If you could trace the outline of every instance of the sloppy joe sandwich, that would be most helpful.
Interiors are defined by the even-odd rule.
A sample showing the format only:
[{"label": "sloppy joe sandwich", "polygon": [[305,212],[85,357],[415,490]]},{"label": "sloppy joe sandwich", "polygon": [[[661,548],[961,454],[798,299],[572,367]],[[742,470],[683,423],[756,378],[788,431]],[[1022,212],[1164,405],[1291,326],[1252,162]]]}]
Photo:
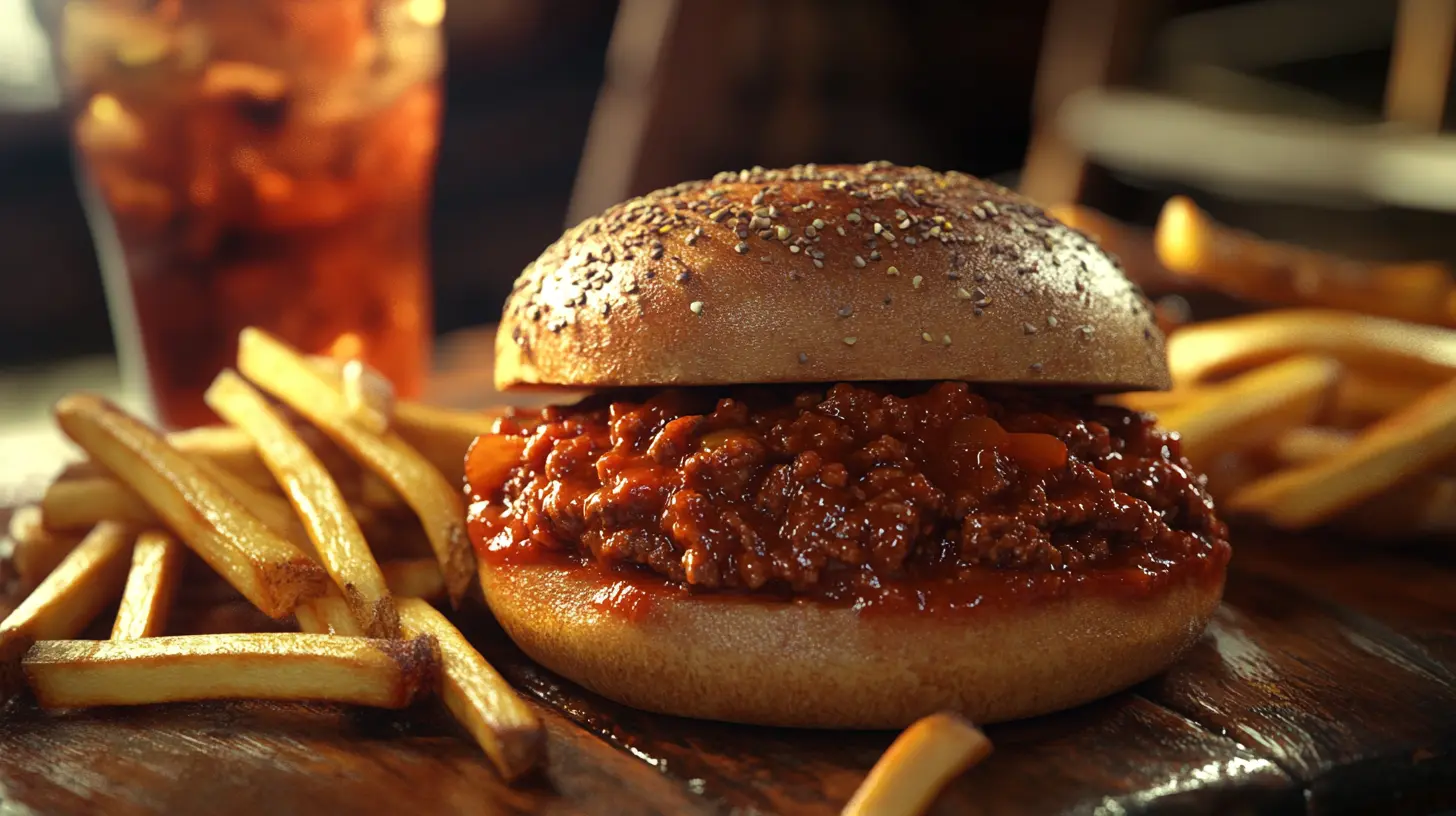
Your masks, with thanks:
[{"label": "sloppy joe sandwich", "polygon": [[537,662],[613,700],[657,712],[748,723],[820,727],[901,727],[936,710],[953,709],[981,722],[1030,716],[1078,704],[1129,686],[1165,668],[1195,641],[1220,599],[1230,544],[1201,477],[1149,415],[1096,404],[1096,394],[1168,387],[1164,341],[1146,300],[1098,245],[1009,190],[969,176],[879,164],[730,172],[626,201],[570,230],[520,276],[506,305],[495,351],[497,385],[593,392],[580,402],[502,419],[466,456],[470,524],[486,600],[508,634]]}]

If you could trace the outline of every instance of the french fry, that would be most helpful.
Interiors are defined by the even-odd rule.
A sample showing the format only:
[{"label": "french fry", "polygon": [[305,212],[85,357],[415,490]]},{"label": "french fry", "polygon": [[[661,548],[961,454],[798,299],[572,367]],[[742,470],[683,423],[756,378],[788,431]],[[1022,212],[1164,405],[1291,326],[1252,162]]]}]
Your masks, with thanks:
[{"label": "french fry", "polygon": [[402,437],[436,465],[451,483],[458,485],[463,481],[464,458],[471,444],[478,436],[493,433],[498,413],[456,411],[402,401],[395,406],[393,427]]},{"label": "french fry", "polygon": [[1183,453],[1195,464],[1209,461],[1216,454],[1236,453],[1263,446],[1290,429],[1311,424],[1327,401],[1341,371],[1339,363],[1325,358],[1300,356],[1274,363],[1241,375],[1180,406],[1163,412],[1160,417],[1163,426],[1180,432]]},{"label": "french fry", "polygon": [[300,606],[295,613],[295,618],[300,630],[305,633],[324,634],[353,637],[363,637],[364,633],[342,598],[332,595],[316,599]]},{"label": "french fry", "polygon": [[35,590],[0,623],[0,700],[7,699],[16,691],[14,669],[24,651],[36,640],[76,637],[104,607],[119,596],[127,573],[127,556],[133,540],[132,532],[122,524],[103,523],[90,532],[39,585]]},{"label": "french fry", "polygon": [[288,701],[321,701],[401,709],[430,687],[438,673],[439,656],[433,639],[385,640],[292,633],[235,633],[223,635],[193,635],[105,641],[46,640],[36,643],[25,655],[21,666],[40,706],[47,709],[225,699],[258,699]]},{"label": "french fry", "polygon": [[1292,429],[1279,436],[1270,448],[1274,458],[1283,466],[1300,466],[1330,458],[1345,450],[1355,438],[1355,434],[1349,431],[1323,427],[1302,427]]},{"label": "french fry", "polygon": [[1207,388],[1185,388],[1166,391],[1129,392],[1100,398],[1102,402],[1120,406],[1135,411],[1158,414],[1177,407],[1206,393]]},{"label": "french fry", "polygon": [[204,457],[220,468],[264,492],[276,492],[278,487],[270,473],[258,455],[252,440],[235,428],[223,426],[209,426],[167,433],[167,440],[179,450],[192,455]]},{"label": "french fry", "polygon": [[148,530],[137,537],[133,550],[130,568],[111,635],[112,639],[119,640],[159,636],[165,631],[182,566],[184,551],[182,545],[168,533],[158,530]]},{"label": "french fry", "polygon": [[457,606],[474,581],[474,555],[465,533],[463,497],[428,460],[392,431],[379,436],[369,432],[352,419],[340,393],[298,353],[267,333],[247,328],[240,334],[239,367],[245,376],[315,424],[367,468],[387,481],[419,516],[439,562],[452,603]]},{"label": "french fry", "polygon": [[1273,304],[1330,307],[1418,322],[1450,325],[1446,304],[1454,289],[1450,269],[1435,263],[1389,264],[1359,263],[1325,253],[1266,240],[1220,225],[1185,197],[1175,196],[1166,202],[1157,226],[1155,241],[1158,256],[1164,266],[1232,296]]},{"label": "french fry", "polygon": [[254,442],[263,461],[288,496],[320,558],[366,634],[372,637],[398,638],[399,621],[391,593],[358,524],[333,478],[304,442],[256,390],[231,371],[224,370],[217,377],[204,396],[207,403],[218,415],[244,431]]},{"label": "french fry", "polygon": [[1359,427],[1410,405],[1440,383],[1440,381],[1380,376],[1357,370],[1347,370],[1337,386],[1330,418],[1333,424],[1349,427]]},{"label": "french fry", "polygon": [[114,479],[103,476],[75,479],[62,479],[49,485],[41,500],[41,509],[48,523],[60,530],[85,530],[104,519],[139,525],[154,524],[157,520],[155,514],[132,490]]},{"label": "french fry", "polygon": [[38,585],[81,541],[81,536],[50,529],[41,506],[23,506],[15,510],[10,519],[8,534],[13,543],[11,561],[22,590],[28,590]]},{"label": "french fry", "polygon": [[245,480],[227,471],[206,458],[188,456],[200,471],[233,497],[243,507],[271,530],[308,555],[314,555],[311,543],[301,523],[287,500],[275,493],[262,490]]},{"label": "french fry", "polygon": [[401,598],[400,603],[401,619],[406,633],[412,637],[431,636],[439,643],[442,665],[440,695],[456,720],[470,732],[505,779],[516,779],[541,761],[545,748],[544,731],[540,720],[526,703],[448,620],[426,602],[417,598]]},{"label": "french fry", "polygon": [[1288,529],[1301,529],[1316,525],[1404,480],[1426,472],[1456,455],[1456,377],[1414,404],[1374,424],[1337,455],[1300,467],[1279,471],[1234,493],[1228,506],[1234,511],[1258,514],[1276,526]]},{"label": "french fry", "polygon": [[376,370],[357,359],[340,359],[319,355],[309,355],[302,359],[341,396],[348,415],[357,424],[375,434],[383,434],[391,428],[394,405],[393,384]]},{"label": "french fry", "polygon": [[374,473],[366,471],[360,474],[358,499],[361,506],[376,510],[390,510],[403,507],[404,503],[396,491]]},{"label": "french fry", "polygon": [[960,716],[949,713],[938,713],[917,721],[900,735],[875,765],[842,812],[843,816],[916,816],[928,810],[936,797],[950,781],[989,756],[992,751],[992,743],[980,730]]},{"label": "french fry", "polygon": [[1295,355],[1310,354],[1332,357],[1354,370],[1380,372],[1383,376],[1442,382],[1456,375],[1456,330],[1417,325],[1389,319],[1328,310],[1285,310],[1262,312],[1228,319],[1194,324],[1170,336],[1168,346],[1170,370],[1178,387],[1192,386],[1215,377]]},{"label": "french fry", "polygon": [[400,597],[412,597],[431,601],[446,597],[443,577],[436,562],[428,558],[387,561],[382,563],[381,567],[387,584],[394,595]]},{"label": "french fry", "polygon": [[101,464],[133,488],[161,519],[214,569],[269,617],[281,618],[290,614],[300,601],[323,594],[329,585],[327,574],[312,558],[267,526],[195,462],[166,443],[158,433],[98,397],[73,394],[56,405],[56,416],[64,432]]}]

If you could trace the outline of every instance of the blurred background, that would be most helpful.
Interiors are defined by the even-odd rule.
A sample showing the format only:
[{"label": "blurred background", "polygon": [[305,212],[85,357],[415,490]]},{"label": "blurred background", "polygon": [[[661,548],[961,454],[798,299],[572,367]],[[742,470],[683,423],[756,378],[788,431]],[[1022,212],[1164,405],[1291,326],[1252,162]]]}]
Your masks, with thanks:
[{"label": "blurred background", "polygon": [[[1061,0],[1054,2],[866,0],[455,0],[444,14],[443,108],[428,231],[435,335],[449,335],[493,320],[517,272],[567,225],[629,195],[729,168],[883,159],[990,176],[1047,203],[1082,201],[1128,223],[1150,228],[1170,193],[1188,192],[1217,219],[1268,236],[1369,259],[1456,260],[1456,151],[1442,134],[1450,116],[1450,63],[1456,4],[1448,0]],[[59,5],[35,0],[0,0],[0,428],[10,428],[12,447],[20,428],[41,420],[49,400],[78,384],[104,389],[117,378],[107,301],[72,159],[70,112],[42,22]],[[1133,273],[1158,290],[1156,263],[1133,247],[1124,251]],[[456,364],[446,344],[435,365]]]}]

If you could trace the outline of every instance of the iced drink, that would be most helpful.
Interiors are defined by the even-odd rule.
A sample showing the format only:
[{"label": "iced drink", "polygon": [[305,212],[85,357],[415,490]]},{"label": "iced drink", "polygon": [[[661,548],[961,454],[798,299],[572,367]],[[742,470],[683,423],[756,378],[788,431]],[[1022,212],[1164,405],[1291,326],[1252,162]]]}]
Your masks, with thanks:
[{"label": "iced drink", "polygon": [[144,371],[161,420],[174,428],[214,422],[201,397],[216,372],[232,363],[238,331],[249,324],[266,328],[313,353],[362,358],[392,379],[403,396],[419,392],[427,365],[431,332],[426,225],[439,118],[442,0],[182,0],[143,2],[72,0],[66,6],[61,33],[62,58],[76,105],[74,136],[124,362]]}]

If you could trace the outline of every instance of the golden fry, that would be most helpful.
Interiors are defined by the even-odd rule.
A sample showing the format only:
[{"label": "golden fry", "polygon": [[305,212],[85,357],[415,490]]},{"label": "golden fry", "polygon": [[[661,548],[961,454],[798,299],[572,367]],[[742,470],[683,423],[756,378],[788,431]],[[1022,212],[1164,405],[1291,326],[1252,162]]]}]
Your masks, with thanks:
[{"label": "golden fry", "polygon": [[445,597],[444,580],[437,563],[432,559],[423,558],[386,561],[380,565],[389,588],[396,596],[420,598],[429,601]]},{"label": "golden fry", "polygon": [[277,492],[278,486],[258,455],[252,440],[235,428],[224,426],[210,426],[167,433],[167,439],[175,448],[191,455],[200,456],[258,489],[267,492]]},{"label": "golden fry", "polygon": [[156,529],[139,534],[134,546],[130,568],[111,636],[115,640],[155,637],[164,634],[183,563],[183,546],[168,533]]},{"label": "golden fry", "polygon": [[544,748],[544,730],[538,717],[516,692],[447,619],[425,601],[415,598],[401,598],[400,603],[401,620],[407,634],[412,637],[432,636],[439,645],[442,663],[441,696],[454,717],[471,733],[504,778],[513,779],[530,770],[542,759]]},{"label": "golden fry", "polygon": [[1271,447],[1275,459],[1283,466],[1300,466],[1332,457],[1345,450],[1355,438],[1355,434],[1349,431],[1323,427],[1302,427],[1289,430],[1276,439]]},{"label": "golden fry", "polygon": [[439,470],[395,433],[372,434],[353,420],[339,392],[295,351],[267,333],[248,328],[240,334],[239,367],[245,376],[310,420],[363,465],[387,481],[419,516],[445,577],[450,598],[457,606],[474,581],[474,556],[464,530],[464,509],[461,491],[446,480]]},{"label": "golden fry", "polygon": [[399,636],[398,614],[385,579],[357,523],[336,483],[320,461],[262,395],[231,371],[222,371],[205,394],[206,404],[227,421],[243,430],[253,440],[262,459],[297,511],[318,555],[368,636],[394,638]]},{"label": "golden fry", "polygon": [[1326,310],[1290,310],[1264,312],[1188,326],[1168,338],[1169,364],[1175,382],[1180,388],[1293,355],[1310,354],[1333,357],[1351,369],[1378,372],[1385,376],[1442,382],[1456,375],[1456,330],[1416,325],[1394,320]]},{"label": "golden fry", "polygon": [[457,411],[412,403],[400,403],[395,406],[393,427],[404,439],[439,468],[451,483],[458,485],[463,482],[463,464],[466,452],[476,437],[492,433],[499,413]]},{"label": "golden fry", "polygon": [[156,516],[134,491],[112,478],[97,476],[84,478],[59,480],[49,485],[42,499],[41,508],[48,523],[60,530],[85,530],[101,521],[110,520],[139,525],[156,524]]},{"label": "golden fry", "polygon": [[11,563],[18,577],[21,590],[28,590],[39,584],[80,542],[80,535],[51,529],[42,509],[37,506],[23,506],[15,510],[10,519],[8,534],[13,544]]},{"label": "golden fry", "polygon": [[300,601],[323,594],[329,585],[327,574],[308,555],[269,528],[203,468],[171,446],[153,430],[98,397],[75,394],[58,402],[55,413],[63,430],[92,457],[134,489],[161,519],[214,569],[271,618],[286,618]]},{"label": "golden fry", "polygon": [[1406,407],[1418,400],[1442,381],[1422,380],[1380,376],[1357,370],[1347,370],[1337,387],[1331,412],[1332,424],[1348,427],[1359,427]]},{"label": "golden fry", "polygon": [[21,667],[40,705],[47,709],[225,699],[252,699],[335,702],[397,709],[409,705],[420,691],[429,689],[438,672],[439,654],[431,638],[397,641],[291,633],[232,634],[194,635],[118,641],[78,641],[56,640],[38,642],[26,653]]},{"label": "golden fry", "polygon": [[102,609],[120,594],[127,572],[127,556],[133,540],[132,532],[122,524],[102,523],[90,532],[39,585],[33,592],[0,623],[0,700],[8,699],[15,690],[12,672],[22,653],[36,640],[76,637]]},{"label": "golden fry", "polygon": [[842,812],[843,816],[917,816],[927,811],[935,799],[949,782],[990,755],[993,745],[982,732],[959,715],[940,712],[917,721],[899,736],[875,765]]},{"label": "golden fry", "polygon": [[1255,369],[1215,388],[1206,389],[1205,394],[1160,414],[1161,424],[1180,433],[1184,454],[1195,464],[1211,460],[1215,454],[1237,453],[1265,445],[1289,429],[1311,424],[1325,404],[1340,375],[1340,365],[1333,360],[1317,357],[1296,357]]},{"label": "golden fry", "polygon": [[1165,267],[1233,296],[1272,304],[1329,307],[1423,323],[1450,324],[1446,304],[1453,291],[1450,269],[1436,263],[1384,264],[1361,263],[1304,248],[1269,241],[1218,224],[1184,196],[1175,196],[1166,202],[1157,227],[1155,240],[1158,257]]},{"label": "golden fry", "polygon": [[1236,492],[1228,505],[1235,511],[1257,513],[1275,525],[1286,529],[1300,529],[1316,525],[1408,478],[1425,473],[1456,454],[1456,377],[1409,407],[1374,424],[1337,455],[1303,466],[1277,472]]}]

